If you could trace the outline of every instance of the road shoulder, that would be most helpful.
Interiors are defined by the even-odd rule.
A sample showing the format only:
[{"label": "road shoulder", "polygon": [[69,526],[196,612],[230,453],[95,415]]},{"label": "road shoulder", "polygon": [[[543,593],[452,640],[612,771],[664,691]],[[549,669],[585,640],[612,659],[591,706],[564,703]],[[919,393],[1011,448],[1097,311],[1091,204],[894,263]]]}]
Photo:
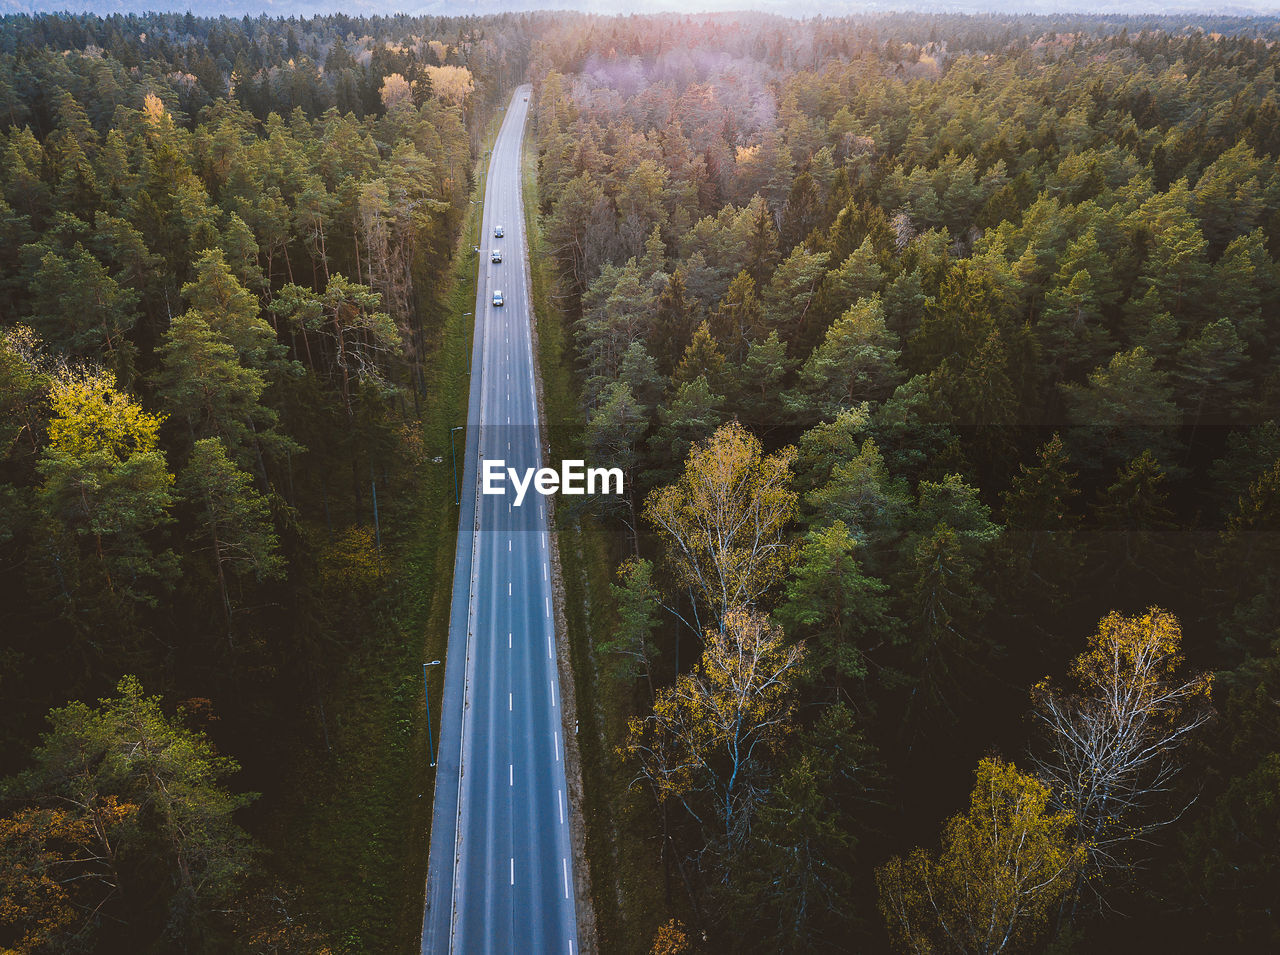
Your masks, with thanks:
[{"label": "road shoulder", "polygon": [[[579,949],[583,955],[594,955],[598,950],[597,927],[586,841],[585,806],[582,765],[578,739],[577,697],[566,613],[566,598],[560,554],[557,514],[557,496],[548,497],[548,533],[556,642],[556,660],[561,690],[561,715],[565,745],[565,769],[570,809],[570,838],[573,856],[575,911]],[[539,300],[534,295],[532,254],[540,236],[536,214],[526,200],[525,191],[528,185],[526,173],[533,133],[531,116],[526,125],[521,145],[521,204],[525,217],[526,293],[533,319],[530,330],[534,357],[533,366],[539,421],[540,442],[544,462],[553,462],[548,426],[538,331]]]}]

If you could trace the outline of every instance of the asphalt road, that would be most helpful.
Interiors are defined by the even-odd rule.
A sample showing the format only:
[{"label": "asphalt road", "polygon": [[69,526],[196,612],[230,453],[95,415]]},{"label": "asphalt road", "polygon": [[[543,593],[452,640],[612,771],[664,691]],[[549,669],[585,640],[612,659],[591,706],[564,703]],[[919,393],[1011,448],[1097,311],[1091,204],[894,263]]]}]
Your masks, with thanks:
[{"label": "asphalt road", "polygon": [[[442,713],[422,952],[576,953],[578,949],[558,673],[556,668],[546,501],[531,489],[519,508],[509,484],[505,496],[480,494],[479,461],[497,458],[518,469],[541,466],[521,185],[521,150],[529,87],[515,91],[490,158],[485,193],[468,422],[460,483],[461,505]],[[503,291],[504,306],[490,304],[494,290]],[[489,262],[494,247],[504,253],[501,265]],[[502,225],[505,237],[494,238],[494,227]]]}]

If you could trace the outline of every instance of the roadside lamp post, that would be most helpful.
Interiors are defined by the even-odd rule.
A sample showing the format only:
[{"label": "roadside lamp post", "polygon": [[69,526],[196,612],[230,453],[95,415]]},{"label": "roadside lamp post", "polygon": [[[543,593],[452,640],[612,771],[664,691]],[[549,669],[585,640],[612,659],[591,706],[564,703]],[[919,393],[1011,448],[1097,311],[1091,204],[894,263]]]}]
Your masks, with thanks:
[{"label": "roadside lamp post", "polygon": [[435,660],[428,663],[424,662],[423,666],[424,676],[424,698],[426,702],[429,739],[429,750],[431,757],[430,767],[434,768],[436,764],[433,738],[431,726],[430,713],[429,696],[427,684],[427,668],[439,665],[441,661]]},{"label": "roadside lamp post", "polygon": [[455,506],[460,506],[460,496],[458,482],[456,462],[456,451],[454,443],[454,434],[459,430],[463,430],[465,426],[457,426],[452,428],[450,432],[451,452],[451,456],[453,467],[453,474],[455,490]]}]

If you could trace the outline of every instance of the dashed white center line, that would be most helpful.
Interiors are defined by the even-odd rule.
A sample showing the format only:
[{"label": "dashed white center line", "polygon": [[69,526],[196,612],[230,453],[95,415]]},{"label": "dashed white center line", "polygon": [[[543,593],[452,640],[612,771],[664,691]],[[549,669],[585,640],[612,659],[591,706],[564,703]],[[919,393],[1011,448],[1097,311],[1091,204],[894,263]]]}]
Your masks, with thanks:
[{"label": "dashed white center line", "polygon": [[509,650],[512,646],[512,634],[513,633],[509,632],[508,637],[508,644]]},{"label": "dashed white center line", "polygon": [[567,858],[562,857],[563,871],[564,875],[565,897],[567,900],[569,897],[569,886],[567,866]]},{"label": "dashed white center line", "polygon": [[553,647],[552,638],[550,634],[547,635],[548,654],[548,658],[552,660],[553,654]]},{"label": "dashed white center line", "polygon": [[510,884],[514,886],[514,859],[512,856],[510,863]]},{"label": "dashed white center line", "polygon": [[565,821],[564,806],[564,797],[562,789],[558,789],[558,800],[560,819],[560,824],[563,825]]},{"label": "dashed white center line", "polygon": [[513,710],[513,694],[509,692],[509,711]]},{"label": "dashed white center line", "polygon": [[508,591],[509,596],[513,595],[512,594],[512,584],[509,580]]},{"label": "dashed white center line", "polygon": [[556,761],[559,763],[560,759],[559,740],[558,731],[554,731],[554,749]]},{"label": "dashed white center line", "polygon": [[509,764],[509,782],[510,786],[514,786],[514,775],[513,764]]},{"label": "dashed white center line", "polygon": [[543,570],[543,576],[544,580],[547,580],[548,576],[547,567],[544,563]]},{"label": "dashed white center line", "polygon": [[554,709],[556,706],[555,683],[553,678],[550,682],[551,690],[551,704]]},{"label": "dashed white center line", "polygon": [[549,619],[550,614],[549,611],[549,598],[545,597],[544,596],[544,600],[546,609],[546,615]]},{"label": "dashed white center line", "polygon": [[509,538],[508,545],[508,551],[511,552],[512,550],[512,542]]}]

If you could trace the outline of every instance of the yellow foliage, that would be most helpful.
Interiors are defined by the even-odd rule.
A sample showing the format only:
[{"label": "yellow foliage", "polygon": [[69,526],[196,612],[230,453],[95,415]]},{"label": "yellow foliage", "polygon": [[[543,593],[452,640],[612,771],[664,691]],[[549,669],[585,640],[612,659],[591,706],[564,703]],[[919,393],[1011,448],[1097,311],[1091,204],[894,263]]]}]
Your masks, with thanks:
[{"label": "yellow foliage", "polygon": [[389,110],[401,105],[412,105],[411,88],[409,83],[404,76],[398,73],[391,73],[385,77],[380,93],[384,107]]},{"label": "yellow foliage", "polygon": [[152,127],[160,127],[166,115],[165,107],[161,98],[151,92],[144,97],[143,116],[144,120]]},{"label": "yellow foliage", "polygon": [[1085,856],[1084,848],[1071,838],[1072,814],[1050,812],[1051,791],[1039,780],[993,758],[980,761],[968,811],[952,817],[945,826],[942,851],[936,856],[920,848],[906,858],[894,857],[876,872],[881,907],[896,948],[916,952],[942,950],[991,953],[1025,949],[1045,931],[1053,908],[1070,888]]},{"label": "yellow foliage", "polygon": [[691,951],[688,935],[682,922],[673,918],[659,927],[654,939],[651,950],[651,955],[682,955]]},{"label": "yellow foliage", "polygon": [[759,440],[735,421],[720,427],[709,440],[692,449],[678,483],[655,490],[646,501],[645,516],[657,527],[680,577],[721,617],[736,607],[752,607],[759,597],[781,580],[795,547],[782,542],[783,530],[794,514],[798,497],[791,488],[791,466],[796,451],[789,447],[765,458]]},{"label": "yellow foliage", "polygon": [[473,77],[468,68],[456,66],[426,66],[425,70],[431,82],[434,95],[440,100],[457,105],[463,105],[474,88]]},{"label": "yellow foliage", "polygon": [[794,673],[804,654],[803,645],[789,643],[781,629],[771,624],[764,615],[735,609],[725,616],[722,629],[707,630],[702,658],[692,673],[681,674],[674,685],[658,692],[652,717],[628,721],[627,751],[639,759],[659,798],[684,794],[709,782],[722,804],[725,818],[733,813],[742,772],[753,759],[753,750],[776,752],[791,730]]},{"label": "yellow foliage", "polygon": [[356,595],[367,594],[381,585],[382,569],[374,532],[370,527],[352,526],[340,532],[334,540],[319,549],[318,561],[321,584],[329,591],[350,593]]},{"label": "yellow foliage", "polygon": [[[1153,606],[1143,615],[1128,617],[1113,611],[1099,623],[1098,630],[1089,639],[1088,649],[1074,660],[1072,672],[1082,686],[1104,691],[1104,698],[1115,696],[1157,699],[1165,697],[1183,663],[1180,623],[1175,615]],[[1194,679],[1194,692],[1179,695],[1179,712],[1193,696],[1209,697],[1212,676],[1206,673]]]},{"label": "yellow foliage", "polygon": [[63,373],[52,381],[50,394],[54,415],[48,427],[51,450],[79,457],[96,453],[108,453],[121,462],[136,454],[154,451],[157,447],[159,427],[164,417],[145,412],[128,394],[117,389],[114,377],[109,371]]},{"label": "yellow foliage", "polygon": [[88,907],[70,891],[95,882],[94,859],[98,853],[99,832],[112,830],[137,811],[138,807],[111,796],[95,801],[90,812],[61,809],[24,809],[0,820],[0,937],[7,937],[12,947],[0,947],[1,955],[22,955],[51,950]]}]

